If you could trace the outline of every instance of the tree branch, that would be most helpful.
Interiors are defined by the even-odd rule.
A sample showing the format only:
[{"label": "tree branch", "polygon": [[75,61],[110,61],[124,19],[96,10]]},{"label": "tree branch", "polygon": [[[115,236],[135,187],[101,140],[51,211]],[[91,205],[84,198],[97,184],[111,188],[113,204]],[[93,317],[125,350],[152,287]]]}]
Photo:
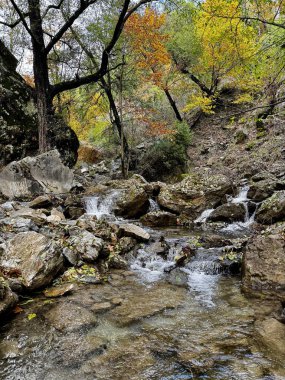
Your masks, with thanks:
[{"label": "tree branch", "polygon": [[73,13],[61,28],[55,35],[48,44],[45,49],[45,53],[48,54],[56,43],[59,41],[64,34],[73,24],[78,17],[91,5],[97,2],[99,0],[91,0],[87,1],[81,0],[79,8]]},{"label": "tree branch", "polygon": [[28,32],[32,39],[36,40],[35,36],[34,35],[28,25],[25,19],[25,14],[21,12],[21,11],[17,5],[14,0],[9,0],[12,5],[14,8],[19,17],[19,18],[27,32]]},{"label": "tree branch", "polygon": [[[99,81],[108,71],[109,56],[112,50],[119,39],[123,30],[124,25],[127,20],[133,12],[134,12],[143,4],[149,3],[154,0],[141,0],[129,10],[130,0],[124,0],[123,6],[119,17],[115,27],[113,35],[110,41],[103,51],[101,59],[101,64],[99,69],[95,73],[81,78],[77,78],[73,80],[59,83],[51,87],[51,93],[52,97],[63,91],[74,89],[79,87],[79,86]],[[122,64],[119,64],[110,70],[114,70]],[[72,26],[72,22],[68,27]],[[91,0],[94,2],[97,0]]]},{"label": "tree branch", "polygon": [[[18,19],[11,23],[7,23],[3,21],[0,21],[0,24],[8,27],[12,29],[16,27],[16,26],[23,21],[21,20],[23,19],[19,18]],[[27,12],[25,13],[23,13],[23,15],[25,18],[29,16],[29,13]]]},{"label": "tree branch", "polygon": [[60,0],[58,4],[59,5],[49,5],[43,13],[42,18],[45,18],[48,13],[51,9],[60,9],[61,6],[65,0]]}]

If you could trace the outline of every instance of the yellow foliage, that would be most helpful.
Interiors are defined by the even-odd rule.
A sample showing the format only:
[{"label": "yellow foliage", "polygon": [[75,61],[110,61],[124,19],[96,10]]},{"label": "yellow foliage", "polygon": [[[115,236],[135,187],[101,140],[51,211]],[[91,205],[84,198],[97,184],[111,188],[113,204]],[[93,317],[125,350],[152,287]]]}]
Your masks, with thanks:
[{"label": "yellow foliage", "polygon": [[251,103],[253,102],[253,98],[251,94],[249,93],[244,93],[242,94],[232,103],[237,104]]},{"label": "yellow foliage", "polygon": [[206,114],[214,114],[214,112],[213,99],[208,97],[192,94],[194,95],[191,95],[186,105],[183,110],[183,112],[187,113],[198,107]]},{"label": "yellow foliage", "polygon": [[240,20],[241,13],[238,0],[226,1],[228,0],[206,0],[197,14],[195,20],[196,33],[201,42],[202,50],[202,54],[194,71],[203,74],[211,73],[212,79],[218,79],[226,75],[235,76],[244,75],[248,70],[253,58],[257,52],[258,46],[256,42],[256,33],[254,29]]}]

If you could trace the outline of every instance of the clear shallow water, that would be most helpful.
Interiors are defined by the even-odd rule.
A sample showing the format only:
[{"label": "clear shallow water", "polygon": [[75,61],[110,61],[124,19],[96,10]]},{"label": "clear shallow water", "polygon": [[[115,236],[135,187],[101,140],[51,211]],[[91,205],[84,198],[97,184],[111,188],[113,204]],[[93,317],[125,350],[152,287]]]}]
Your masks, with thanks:
[{"label": "clear shallow water", "polygon": [[[164,261],[160,255],[150,255],[143,247],[137,257],[130,259],[130,265],[135,274],[116,270],[105,285],[81,286],[71,295],[48,303],[40,296],[33,302],[23,305],[24,312],[16,316],[14,320],[3,326],[0,332],[0,379],[11,380],[21,379],[38,380],[88,379],[137,380],[219,379],[230,380],[278,380],[285,379],[285,371],[283,363],[272,358],[260,350],[254,329],[255,312],[263,307],[261,301],[248,300],[241,293],[239,279],[222,275],[219,267],[214,260],[220,253],[219,249],[199,249],[195,259],[182,268],[187,280],[183,287],[168,283],[164,269],[173,265],[175,255],[187,238],[178,237],[179,232],[175,229],[168,232],[169,242],[177,248],[171,250]],[[78,306],[97,317],[94,325],[79,324],[75,329],[71,328],[73,321],[67,317]],[[60,323],[67,318],[67,322],[62,330],[58,328],[59,322],[48,315],[57,315],[54,311],[57,306],[62,307],[62,318],[58,312]],[[110,302],[114,304],[99,313],[94,311],[94,305]],[[29,313],[37,313],[36,319],[28,320]],[[82,320],[86,319],[83,312]]]}]

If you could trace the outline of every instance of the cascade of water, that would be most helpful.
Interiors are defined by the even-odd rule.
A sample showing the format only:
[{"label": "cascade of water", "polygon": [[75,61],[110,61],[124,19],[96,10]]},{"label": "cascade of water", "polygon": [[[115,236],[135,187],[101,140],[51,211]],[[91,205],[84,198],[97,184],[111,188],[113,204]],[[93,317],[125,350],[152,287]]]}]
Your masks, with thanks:
[{"label": "cascade of water", "polygon": [[205,210],[204,210],[200,216],[193,222],[196,224],[201,224],[206,222],[208,218],[212,213],[215,210],[213,209],[207,209]]},{"label": "cascade of water", "polygon": [[158,204],[154,199],[150,198],[149,201],[150,205],[148,211],[148,212],[152,212],[159,211],[160,209],[159,205]]},{"label": "cascade of water", "polygon": [[103,217],[103,216],[107,216],[111,215],[113,206],[117,199],[119,195],[119,191],[115,191],[103,196],[98,196],[86,197],[85,199],[85,203],[86,213],[89,215],[94,215],[99,219]]}]

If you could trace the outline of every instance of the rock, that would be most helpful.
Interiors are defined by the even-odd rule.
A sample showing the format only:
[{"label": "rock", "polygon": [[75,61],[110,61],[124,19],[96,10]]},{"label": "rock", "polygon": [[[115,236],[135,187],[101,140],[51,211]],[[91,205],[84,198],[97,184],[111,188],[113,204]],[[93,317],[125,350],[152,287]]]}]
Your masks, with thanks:
[{"label": "rock", "polygon": [[222,175],[216,175],[202,174],[193,174],[188,176],[182,181],[173,185],[166,185],[162,188],[158,197],[158,203],[162,209],[178,214],[182,213],[194,221],[205,209],[210,209],[215,207],[220,203],[226,201],[225,196],[232,193],[232,183],[228,178]]},{"label": "rock", "polygon": [[256,202],[260,202],[271,196],[276,190],[281,190],[285,189],[285,182],[272,174],[268,172],[260,172],[252,177],[251,180],[250,188],[248,192],[248,197]]},{"label": "rock", "polygon": [[34,157],[27,157],[19,161],[15,161],[7,165],[0,173],[0,191],[7,197],[11,199],[15,198],[22,199],[26,199],[33,198],[38,195],[46,193],[55,193],[57,194],[69,192],[71,190],[73,183],[73,172],[68,167],[64,166],[60,158],[58,151],[54,150]]},{"label": "rock", "polygon": [[24,218],[32,220],[36,225],[43,225],[47,222],[47,218],[45,214],[41,211],[43,210],[37,210],[27,207],[23,207],[18,210],[11,213],[10,212],[10,217],[16,220],[19,218]]},{"label": "rock", "polygon": [[207,220],[209,221],[216,222],[226,222],[231,223],[235,221],[244,221],[246,210],[245,211],[245,206],[242,204],[230,203],[226,203],[216,208],[210,215]]},{"label": "rock", "polygon": [[85,230],[75,227],[70,231],[71,235],[69,239],[66,242],[68,248],[75,252],[79,260],[90,262],[94,262],[98,257],[103,247],[103,239],[96,237],[91,233]]},{"label": "rock", "polygon": [[7,312],[8,311],[15,305],[18,300],[18,298],[16,294],[12,292],[12,291],[3,277],[0,277],[0,316]]},{"label": "rock", "polygon": [[7,230],[11,231],[11,230],[16,233],[31,231],[39,232],[39,228],[38,227],[31,219],[19,217],[14,217],[16,218],[7,218],[0,220],[0,227],[4,230],[8,229]]},{"label": "rock", "polygon": [[[38,130],[37,113],[34,101],[33,89],[27,85],[23,78],[16,72],[17,61],[0,40],[0,101],[1,105],[0,112],[0,149],[1,153],[0,160],[0,167],[6,165],[15,160],[19,160],[28,155],[33,155],[37,154],[38,148]],[[77,150],[79,145],[77,137],[73,130],[57,117],[52,117],[49,124],[49,143],[52,149],[57,148],[60,152],[64,163],[70,166],[74,165],[77,159]]]},{"label": "rock", "polygon": [[119,242],[116,246],[116,247],[118,250],[120,255],[123,255],[129,252],[136,246],[137,242],[134,238],[128,237],[122,237],[119,241]]},{"label": "rock", "polygon": [[118,233],[119,238],[120,237],[132,237],[139,241],[147,241],[150,239],[150,235],[145,230],[140,227],[133,224],[121,224]]},{"label": "rock", "polygon": [[47,289],[43,292],[45,296],[49,298],[53,298],[60,297],[69,293],[70,293],[75,290],[75,285],[73,284],[66,284],[58,286],[57,286],[50,288]]},{"label": "rock", "polygon": [[84,307],[78,305],[72,302],[59,302],[46,313],[45,318],[54,328],[60,331],[69,333],[75,331],[84,329],[85,330],[97,325],[97,319],[95,315]]},{"label": "rock", "polygon": [[47,222],[54,224],[56,224],[60,223],[60,222],[65,220],[65,217],[63,213],[58,210],[54,208],[51,210],[51,214],[46,218]]},{"label": "rock", "polygon": [[285,360],[285,347],[284,343],[285,339],[285,325],[273,318],[269,318],[262,321],[255,322],[255,329],[257,333],[257,337],[259,341],[270,353],[273,357],[283,361]]},{"label": "rock", "polygon": [[169,272],[169,273],[167,276],[167,282],[168,282],[173,285],[177,286],[188,287],[188,275],[184,272],[182,272],[180,268],[176,268]]},{"label": "rock", "polygon": [[276,192],[269,198],[264,201],[261,206],[258,210],[256,216],[256,221],[260,223],[267,224],[271,224],[275,222],[285,220],[285,190],[281,190],[283,191],[278,191]]},{"label": "rock", "polygon": [[97,314],[103,313],[110,310],[114,307],[112,303],[108,302],[104,302],[100,303],[96,303],[91,307],[91,311]]},{"label": "rock", "polygon": [[0,267],[6,272],[9,278],[9,274],[20,279],[22,284],[29,290],[34,290],[49,284],[63,267],[63,259],[61,255],[61,248],[59,244],[41,234],[34,232],[23,232],[18,234],[10,240],[8,241],[7,246],[3,254],[0,258]]},{"label": "rock", "polygon": [[243,259],[243,284],[247,289],[262,290],[270,290],[276,292],[285,292],[285,239],[284,241],[285,228],[284,224],[281,226],[274,226],[264,233],[260,235],[255,236],[249,240]]},{"label": "rock", "polygon": [[52,206],[52,204],[51,197],[48,195],[44,195],[36,197],[33,201],[29,202],[28,206],[33,209],[39,209],[48,207]]},{"label": "rock", "polygon": [[128,262],[120,256],[116,254],[110,254],[107,261],[108,268],[121,269],[128,269]]},{"label": "rock", "polygon": [[163,240],[165,239],[160,239],[160,241],[157,241],[153,243],[145,248],[147,251],[148,252],[153,255],[158,255],[165,256],[168,254],[170,247],[168,243]]},{"label": "rock", "polygon": [[77,219],[85,213],[85,206],[84,201],[81,196],[77,195],[69,195],[66,199],[64,203],[64,216],[70,219]]},{"label": "rock", "polygon": [[135,295],[130,295],[130,297],[122,302],[123,303],[112,311],[111,321],[115,323],[118,326],[127,326],[140,320],[160,313],[167,309],[174,309],[183,303],[187,290],[182,288],[173,288],[173,286],[168,284],[156,284],[148,289],[147,293],[144,288],[138,289]]},{"label": "rock", "polygon": [[153,211],[155,212],[150,212],[140,218],[141,223],[148,226],[157,227],[173,226],[177,225],[177,215],[175,215],[165,211]]},{"label": "rock", "polygon": [[120,190],[120,196],[116,203],[115,210],[115,215],[124,217],[128,219],[137,218],[145,214],[149,207],[149,200],[148,195],[144,188],[147,183],[144,178],[138,175],[134,175],[132,178],[126,181],[120,181],[116,184],[116,188]]}]

